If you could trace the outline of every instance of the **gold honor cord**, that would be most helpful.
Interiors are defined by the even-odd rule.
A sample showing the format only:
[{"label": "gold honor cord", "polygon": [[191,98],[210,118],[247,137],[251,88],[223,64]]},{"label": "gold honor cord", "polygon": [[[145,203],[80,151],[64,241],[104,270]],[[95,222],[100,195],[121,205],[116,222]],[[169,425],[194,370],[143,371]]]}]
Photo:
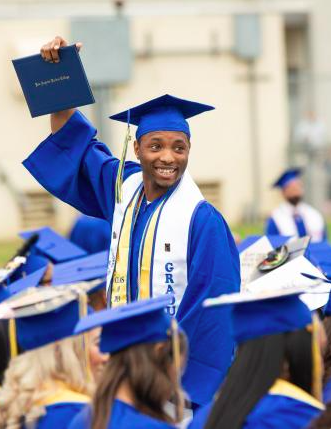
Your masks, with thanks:
[{"label": "gold honor cord", "polygon": [[115,195],[116,203],[121,203],[123,199],[122,187],[123,183],[123,178],[126,155],[127,155],[128,144],[131,139],[130,131],[130,127],[128,123],[127,130],[124,142],[122,154],[120,161],[116,179],[115,190]]},{"label": "gold honor cord", "polygon": [[10,353],[10,357],[13,358],[17,356],[18,354],[17,340],[16,331],[16,322],[14,318],[10,319],[9,320],[9,333]]},{"label": "gold honor cord", "polygon": [[176,415],[176,421],[178,422],[182,421],[183,417],[183,410],[185,401],[182,393],[181,392],[181,363],[180,344],[179,335],[178,324],[175,318],[172,318],[171,323],[171,336],[173,357],[173,361],[174,365],[176,382],[175,389],[175,393]]},{"label": "gold honor cord", "polygon": [[162,202],[153,214],[151,219],[147,227],[147,231],[145,235],[145,239],[143,242],[143,247],[140,271],[139,284],[139,299],[146,299],[150,298],[150,277],[152,258],[153,247],[155,240],[156,225],[162,208],[166,200],[163,200]]},{"label": "gold honor cord", "polygon": [[111,308],[126,304],[128,302],[127,291],[127,286],[128,282],[127,275],[129,262],[130,244],[132,225],[135,220],[136,213],[139,208],[139,200],[141,197],[141,192],[138,192],[130,204],[126,212],[117,250],[116,263],[112,279],[111,296]]},{"label": "gold honor cord", "polygon": [[[86,373],[88,382],[92,382],[92,374],[90,364],[88,341],[89,342],[88,332],[86,332],[82,334],[82,344],[83,352],[84,356]],[[81,319],[87,315],[88,298],[86,293],[82,291],[79,291],[78,301],[79,305],[79,318]]]},{"label": "gold honor cord", "polygon": [[322,369],[321,358],[322,360],[321,353],[319,343],[319,335],[320,323],[317,315],[315,313],[312,317],[312,354],[313,366],[312,370],[313,376],[312,390],[312,394],[317,400],[322,401]]}]

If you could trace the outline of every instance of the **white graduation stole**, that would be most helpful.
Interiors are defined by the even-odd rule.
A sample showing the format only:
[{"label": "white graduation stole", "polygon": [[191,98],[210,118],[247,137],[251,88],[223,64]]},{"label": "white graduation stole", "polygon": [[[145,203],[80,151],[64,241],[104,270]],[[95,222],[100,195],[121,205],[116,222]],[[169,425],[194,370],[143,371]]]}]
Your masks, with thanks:
[{"label": "white graduation stole", "polygon": [[[204,199],[199,189],[192,179],[188,172],[185,172],[179,184],[169,197],[162,201],[151,216],[145,228],[141,245],[138,271],[139,275],[138,284],[138,299],[160,296],[166,293],[174,293],[174,299],[168,310],[171,315],[175,314],[183,296],[187,285],[187,258],[189,238],[196,208]],[[137,205],[142,184],[142,173],[135,173],[125,180],[123,186],[123,202],[115,205],[111,244],[110,249],[107,282],[107,292],[111,305],[122,305],[130,300],[128,282],[129,252],[131,247],[132,229],[135,218],[134,210]]]}]

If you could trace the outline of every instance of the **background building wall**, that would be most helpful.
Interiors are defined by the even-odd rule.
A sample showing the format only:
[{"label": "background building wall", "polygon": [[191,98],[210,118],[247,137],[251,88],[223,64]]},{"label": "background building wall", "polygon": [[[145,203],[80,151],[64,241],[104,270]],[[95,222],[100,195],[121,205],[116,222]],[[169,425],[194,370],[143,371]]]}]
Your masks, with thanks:
[{"label": "background building wall", "polygon": [[[132,79],[127,83],[109,89],[109,112],[113,113],[164,93],[168,93],[214,105],[217,109],[190,120],[192,135],[192,149],[189,167],[194,178],[200,183],[219,182],[219,207],[230,223],[237,223],[248,213],[252,200],[252,177],[250,105],[249,97],[251,84],[248,80],[248,65],[232,53],[234,9],[216,14],[207,8],[197,16],[196,8],[199,3],[202,9],[206,3],[194,1],[195,6],[186,15],[176,1],[165,15],[165,7],[159,8],[154,1],[153,13],[147,14],[137,7],[131,17],[131,37],[135,55]],[[10,60],[15,57],[31,54],[38,51],[41,45],[58,34],[70,39],[70,17],[74,12],[61,4],[61,10],[68,15],[57,19],[46,19],[41,6],[38,12],[40,19],[16,19],[12,5],[8,13],[9,18],[0,20],[2,40],[0,47],[0,88],[2,96],[1,104],[5,107],[1,116],[2,142],[0,149],[0,161],[15,189],[22,191],[41,188],[29,175],[20,163],[49,132],[48,117],[31,119],[19,88]],[[286,85],[286,62],[284,32],[284,19],[282,13],[265,7],[261,14],[262,36],[262,54],[254,66],[256,95],[257,132],[260,149],[260,174],[261,214],[266,215],[278,201],[278,196],[269,187],[274,178],[284,167],[288,137],[288,105]],[[20,217],[15,198],[4,184],[0,184],[0,194],[4,207],[0,215],[1,228],[0,238],[14,236],[21,227]],[[67,230],[76,212],[57,200],[54,204],[58,229]],[[124,134],[124,125],[109,122],[109,147],[119,156]],[[83,14],[97,14],[97,8],[87,1],[80,2],[76,12]],[[95,107],[87,107],[82,109],[93,122],[95,118]],[[250,11],[250,2],[237,2],[240,6],[239,11]],[[27,2],[21,2],[27,10],[26,17],[33,14]],[[105,2],[99,2],[101,13],[107,7]],[[138,0],[129,3],[139,5]]]}]

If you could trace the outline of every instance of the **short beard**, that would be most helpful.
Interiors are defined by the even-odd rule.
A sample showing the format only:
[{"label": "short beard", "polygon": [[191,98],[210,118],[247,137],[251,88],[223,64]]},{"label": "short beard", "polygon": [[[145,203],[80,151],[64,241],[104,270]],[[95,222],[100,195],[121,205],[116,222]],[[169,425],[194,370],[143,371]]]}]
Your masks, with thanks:
[{"label": "short beard", "polygon": [[295,197],[291,197],[287,198],[287,200],[291,205],[296,206],[302,201],[302,197],[301,196],[297,196]]}]

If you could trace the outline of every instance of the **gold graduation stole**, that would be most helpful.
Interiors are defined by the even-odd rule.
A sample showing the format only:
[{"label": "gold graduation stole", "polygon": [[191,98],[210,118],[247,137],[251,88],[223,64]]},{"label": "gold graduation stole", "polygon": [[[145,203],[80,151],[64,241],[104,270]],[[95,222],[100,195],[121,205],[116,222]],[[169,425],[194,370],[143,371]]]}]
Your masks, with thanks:
[{"label": "gold graduation stole", "polygon": [[[130,252],[132,233],[140,208],[143,196],[143,189],[139,192],[137,192],[128,207],[125,214],[116,255],[116,263],[112,279],[111,296],[111,307],[115,307],[126,304],[127,302],[131,301],[129,279]],[[156,233],[156,228],[161,211],[166,199],[165,197],[161,202],[151,216],[146,225],[140,246],[138,266],[139,279],[138,280],[138,299],[146,299],[151,296],[150,277],[151,265],[152,261],[153,245]]]}]

